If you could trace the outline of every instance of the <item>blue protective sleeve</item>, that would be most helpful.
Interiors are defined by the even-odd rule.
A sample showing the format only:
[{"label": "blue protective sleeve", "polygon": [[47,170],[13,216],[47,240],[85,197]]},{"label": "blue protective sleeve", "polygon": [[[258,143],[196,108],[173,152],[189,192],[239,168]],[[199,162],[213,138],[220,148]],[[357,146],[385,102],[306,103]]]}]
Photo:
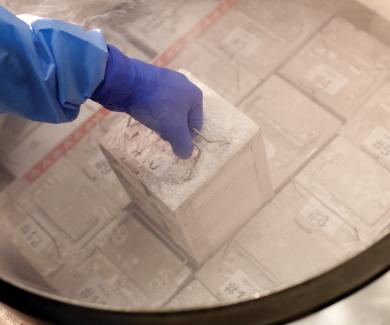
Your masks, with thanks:
[{"label": "blue protective sleeve", "polygon": [[75,119],[78,115],[81,104],[90,97],[99,84],[103,81],[107,62],[107,45],[101,33],[95,30],[87,31],[75,25],[56,20],[37,20],[30,26],[0,6],[0,113],[14,113],[38,121],[54,123],[66,122]]}]

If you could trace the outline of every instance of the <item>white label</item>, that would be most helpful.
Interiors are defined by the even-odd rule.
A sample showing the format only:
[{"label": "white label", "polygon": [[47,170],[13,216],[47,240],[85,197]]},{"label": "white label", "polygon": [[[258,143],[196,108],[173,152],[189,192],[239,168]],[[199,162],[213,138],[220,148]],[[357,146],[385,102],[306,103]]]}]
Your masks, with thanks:
[{"label": "white label", "polygon": [[246,274],[242,270],[237,270],[221,287],[218,293],[219,296],[225,299],[239,299],[247,296],[256,292],[258,287],[258,285]]},{"label": "white label", "polygon": [[386,160],[386,161],[390,161],[390,132],[382,127],[378,126],[373,130],[363,143],[363,146],[370,152],[377,156]]},{"label": "white label", "polygon": [[327,208],[322,203],[315,199],[310,199],[306,205],[301,210],[297,219],[300,225],[309,232],[319,232],[327,236],[328,238],[337,243],[346,244],[352,241],[356,241],[358,234],[337,215]]},{"label": "white label", "polygon": [[235,52],[237,52],[243,55],[248,57],[254,55],[261,45],[261,40],[241,27],[237,27],[234,29],[224,37],[223,42],[226,45]]},{"label": "white label", "polygon": [[343,76],[328,66],[322,63],[320,63],[312,70],[307,74],[306,78],[313,83],[318,87],[330,95],[334,96],[339,93],[342,88],[346,85],[347,79]]}]

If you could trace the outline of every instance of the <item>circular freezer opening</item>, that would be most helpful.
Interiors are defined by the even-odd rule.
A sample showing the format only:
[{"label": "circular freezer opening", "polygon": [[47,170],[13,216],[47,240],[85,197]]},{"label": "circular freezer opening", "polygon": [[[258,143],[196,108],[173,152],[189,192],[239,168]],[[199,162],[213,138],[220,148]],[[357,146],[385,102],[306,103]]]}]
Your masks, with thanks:
[{"label": "circular freezer opening", "polygon": [[153,137],[153,150],[147,151],[149,135],[142,138],[143,142],[124,142],[125,148],[141,148],[143,160],[126,160],[114,147],[130,133],[127,117],[86,102],[77,121],[62,125],[35,123],[11,115],[0,117],[0,214],[2,225],[0,232],[0,299],[22,310],[55,322],[133,323],[152,324],[209,321],[240,322],[279,322],[297,318],[341,298],[371,281],[389,268],[390,180],[390,96],[390,32],[384,9],[378,14],[356,1],[273,0],[251,1],[169,1],[159,4],[135,1],[86,1],[76,4],[71,0],[60,4],[45,0],[39,6],[3,1],[2,5],[16,13],[28,13],[68,20],[90,28],[100,28],[108,40],[132,56],[173,69],[185,69],[204,92],[206,128],[198,138],[196,160],[179,164]]}]

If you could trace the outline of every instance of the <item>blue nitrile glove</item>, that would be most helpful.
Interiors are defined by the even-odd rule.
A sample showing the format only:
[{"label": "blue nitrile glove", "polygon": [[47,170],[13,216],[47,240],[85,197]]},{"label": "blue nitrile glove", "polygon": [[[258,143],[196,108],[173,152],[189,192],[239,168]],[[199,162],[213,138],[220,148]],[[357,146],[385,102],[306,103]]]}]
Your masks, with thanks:
[{"label": "blue nitrile glove", "polygon": [[192,138],[195,134],[192,129],[201,130],[203,121],[203,96],[201,90],[187,79],[183,74],[163,68],[158,67],[126,56],[113,46],[108,45],[109,52],[105,76],[103,81],[94,92],[91,99],[101,104],[108,109],[115,111],[127,113],[141,123],[157,132],[162,138],[170,143],[175,154],[181,158],[185,159],[191,156],[193,147]]}]

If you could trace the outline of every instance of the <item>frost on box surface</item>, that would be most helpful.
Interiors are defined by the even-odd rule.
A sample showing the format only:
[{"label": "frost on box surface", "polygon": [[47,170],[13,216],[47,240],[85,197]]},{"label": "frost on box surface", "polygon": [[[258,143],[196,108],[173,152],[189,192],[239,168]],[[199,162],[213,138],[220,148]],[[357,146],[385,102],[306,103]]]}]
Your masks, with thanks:
[{"label": "frost on box surface", "polygon": [[321,146],[335,134],[340,126],[340,122],[303,94],[279,77],[274,75],[270,78],[259,88],[248,97],[241,106],[241,110],[244,112],[260,126],[263,132],[272,182],[275,187],[279,187],[283,183],[306,161],[321,148]]},{"label": "frost on box surface", "polygon": [[[310,219],[310,217],[304,217],[310,212],[305,212],[303,217],[300,217],[300,211],[304,207],[305,197],[293,187],[288,186],[277,195],[276,195],[273,201],[255,215],[239,232],[234,239],[247,254],[251,255],[262,268],[268,271],[275,280],[278,285],[282,285],[304,279],[333,266],[337,264],[338,258],[332,254],[322,243],[321,238],[315,238],[309,235],[310,232],[318,232],[314,225],[302,219]],[[296,219],[303,223],[306,229],[299,225]]]},{"label": "frost on box surface", "polygon": [[124,164],[145,187],[162,201],[173,211],[177,208],[199,188],[218,172],[218,170],[244,146],[248,143],[259,130],[258,126],[215,92],[189,74],[185,74],[200,87],[204,95],[204,125],[202,133],[207,139],[219,142],[208,142],[199,136],[194,139],[196,145],[192,157],[186,160],[181,160],[174,155],[169,144],[161,139],[157,134],[135,121],[128,123],[128,118],[124,117],[109,133],[102,142],[102,146]]},{"label": "frost on box surface", "polygon": [[96,187],[94,187],[77,167],[64,158],[63,158],[46,174],[37,182],[25,190],[17,197],[15,206],[18,207],[10,220],[13,226],[12,241],[22,254],[42,276],[46,276],[53,272],[61,265],[78,256],[84,255],[88,253],[86,245],[98,232],[108,224],[119,211],[119,208]]},{"label": "frost on box surface", "polygon": [[185,260],[173,252],[151,232],[136,219],[142,217],[134,207],[120,214],[107,226],[88,244],[90,253],[87,257],[82,257],[75,259],[50,277],[49,281],[59,292],[68,297],[74,297],[81,300],[106,305],[142,307],[140,306],[159,306],[171,298],[190,277],[192,272]]},{"label": "frost on box surface", "polygon": [[239,1],[222,17],[202,35],[188,46],[174,58],[169,67],[174,68],[184,67],[206,82],[211,87],[232,103],[237,104],[265,78],[269,75],[285,60],[312,34],[327,20],[340,4],[342,0],[322,0],[320,5],[316,0],[287,1],[283,0],[266,0],[254,1]]},{"label": "frost on box surface", "polygon": [[171,308],[178,308],[198,306],[204,306],[215,305],[217,302],[217,300],[206,287],[203,286],[201,282],[197,280],[193,280],[168,303],[166,307]]},{"label": "frost on box surface", "polygon": [[335,211],[358,230],[361,241],[369,243],[376,239],[378,234],[382,233],[389,223],[390,193],[390,175],[388,171],[368,155],[343,138],[338,137],[296,177],[296,181],[330,208]]},{"label": "frost on box surface", "polygon": [[119,216],[112,224],[99,234],[98,241],[101,242],[100,247],[100,251],[110,258],[112,262],[119,266],[122,271],[130,278],[134,280],[139,288],[155,303],[160,303],[165,300],[176,292],[179,286],[183,284],[191,274],[191,270],[188,266],[186,260],[172,251],[150,231],[136,219],[136,215],[141,220],[145,219],[144,215],[134,207],[129,213],[125,213]]},{"label": "frost on box surface", "polygon": [[340,134],[372,156],[381,164],[389,170],[390,168],[390,88],[390,84],[388,81],[364,106],[360,112],[354,116],[341,131]]},{"label": "frost on box surface", "polygon": [[67,153],[67,158],[75,164],[88,178],[95,186],[99,188],[121,208],[125,207],[130,203],[130,199],[127,193],[122,186],[115,173],[112,169],[109,163],[99,147],[99,141],[108,131],[109,126],[116,121],[120,113],[113,112],[97,126],[84,138]]},{"label": "frost on box surface", "polygon": [[259,264],[252,258],[238,245],[233,241],[224,246],[210,259],[200,268],[196,274],[196,278],[205,285],[209,291],[213,293],[220,301],[231,301],[247,299],[255,295],[261,295],[270,290],[276,285],[275,279]]},{"label": "frost on box surface", "polygon": [[[343,215],[327,206],[315,196],[311,194],[296,182],[292,182],[276,195],[271,203],[242,228],[241,232],[236,237],[236,241],[254,255],[267,269],[274,270],[275,276],[283,280],[287,275],[277,270],[283,266],[277,262],[282,261],[285,269],[290,271],[292,277],[297,278],[306,276],[315,270],[316,266],[324,267],[332,265],[333,261],[342,260],[358,252],[364,247],[355,224],[349,223],[345,220]],[[275,237],[272,242],[267,239]],[[310,248],[302,250],[305,246]]]},{"label": "frost on box surface", "polygon": [[387,67],[390,62],[390,53],[389,48],[364,31],[358,28],[342,18],[335,18],[317,35],[293,58],[282,69],[282,74],[307,93],[312,96],[340,116],[347,119],[354,115],[359,109],[364,101],[381,85],[389,74]]}]

